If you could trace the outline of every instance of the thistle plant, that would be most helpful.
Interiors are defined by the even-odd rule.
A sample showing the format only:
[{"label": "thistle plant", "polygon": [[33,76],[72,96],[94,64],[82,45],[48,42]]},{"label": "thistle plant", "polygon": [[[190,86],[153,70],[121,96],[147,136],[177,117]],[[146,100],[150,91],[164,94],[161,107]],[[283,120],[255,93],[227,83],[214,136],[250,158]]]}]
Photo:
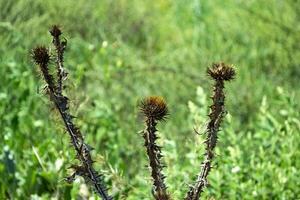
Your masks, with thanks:
[{"label": "thistle plant", "polygon": [[163,166],[161,160],[162,156],[161,152],[161,148],[156,142],[157,138],[158,139],[156,126],[159,121],[164,121],[168,113],[168,109],[166,103],[162,97],[156,96],[150,96],[142,101],[140,108],[145,117],[145,128],[143,132],[143,137],[145,142],[144,145],[146,148],[147,155],[149,159],[149,165],[151,170],[151,174],[153,181],[153,188],[152,192],[155,199],[158,200],[169,200],[170,198],[167,192],[167,187],[164,181],[165,177],[162,172]]},{"label": "thistle plant", "polygon": [[[64,68],[64,54],[67,44],[66,39],[61,39],[62,32],[58,26],[53,26],[50,31],[52,37],[52,41],[55,51],[53,56],[45,46],[38,46],[32,50],[32,57],[35,63],[40,69],[42,76],[46,83],[46,91],[58,111],[60,115],[66,130],[70,137],[71,144],[76,152],[76,159],[78,159],[80,164],[72,164],[71,167],[75,171],[72,175],[66,178],[66,181],[73,182],[77,176],[82,176],[88,184],[92,185],[96,193],[104,200],[110,200],[113,198],[108,195],[106,187],[103,180],[103,175],[95,170],[93,166],[94,161],[91,156],[91,152],[92,148],[85,142],[83,135],[78,127],[74,124],[73,117],[70,113],[69,108],[69,99],[63,93],[65,88],[63,83],[67,77],[67,73]],[[233,79],[235,75],[235,70],[230,66],[221,63],[217,63],[207,70],[207,74],[214,80],[212,100],[212,105],[210,106],[209,121],[206,128],[206,132],[204,160],[200,168],[200,172],[193,186],[191,186],[184,199],[187,200],[198,200],[203,190],[208,184],[208,176],[211,170],[215,156],[214,150],[217,144],[218,138],[218,133],[220,129],[222,121],[225,115],[225,97],[224,90],[225,82]],[[169,113],[167,105],[164,99],[158,96],[151,96],[141,101],[140,109],[145,118],[145,128],[142,132],[144,140],[144,144],[149,162],[149,166],[153,183],[152,193],[155,200],[170,200],[171,198],[167,190],[167,186],[165,182],[166,177],[163,173],[164,166],[162,162],[162,158],[161,147],[157,144],[158,134],[156,126],[159,122],[164,121]],[[54,57],[56,74],[51,73],[50,66]]]},{"label": "thistle plant", "polygon": [[[59,113],[65,127],[66,131],[70,135],[71,144],[76,152],[76,159],[78,159],[80,164],[74,164],[70,167],[74,169],[74,173],[65,180],[71,183],[75,180],[76,176],[82,176],[88,184],[92,185],[95,191],[102,199],[106,200],[110,200],[113,198],[108,195],[103,179],[103,175],[95,170],[93,166],[94,161],[93,160],[90,153],[92,149],[87,143],[86,145],[83,135],[78,127],[74,124],[73,120],[73,116],[69,113],[69,100],[63,93],[64,86],[63,83],[67,76],[67,74],[63,66],[64,54],[67,44],[66,38],[61,42],[61,35],[62,33],[59,27],[55,25],[51,28],[50,33],[53,38],[52,42],[55,48],[55,56],[50,56],[49,50],[44,46],[38,46],[32,50],[32,57],[35,63],[39,68],[42,74],[43,79],[46,83],[46,91]],[[51,64],[52,57],[56,58],[55,59],[56,71],[56,75],[51,74],[49,69]]]},{"label": "thistle plant", "polygon": [[[223,63],[214,64],[207,71],[207,73],[214,81],[212,100],[212,104],[210,107],[209,122],[206,128],[205,151],[205,158],[200,169],[200,172],[194,185],[190,189],[184,199],[187,200],[198,200],[204,188],[208,183],[207,177],[212,167],[212,163],[215,156],[214,150],[217,144],[218,136],[218,132],[220,129],[221,123],[225,115],[225,104],[224,83],[233,79],[235,75],[235,70],[230,66],[228,66]],[[145,123],[146,127],[143,132],[143,136],[145,141],[145,145],[150,164],[151,174],[153,181],[153,195],[156,200],[167,200],[171,198],[167,192],[167,187],[164,181],[165,177],[162,172],[163,165],[161,163],[161,147],[156,144],[156,140],[158,139],[156,126],[159,121],[165,120],[168,111],[166,103],[162,97],[150,96],[142,101],[140,108],[145,117]]]},{"label": "thistle plant", "polygon": [[200,174],[199,174],[195,183],[190,189],[186,195],[185,200],[198,200],[204,188],[208,183],[208,178],[207,180],[208,175],[211,170],[213,160],[215,156],[214,150],[216,146],[218,138],[218,131],[220,130],[220,126],[225,114],[225,105],[224,82],[229,81],[233,79],[235,75],[235,71],[232,67],[228,66],[223,63],[219,63],[217,64],[213,64],[212,68],[209,68],[207,71],[208,74],[214,81],[212,100],[212,104],[210,107],[209,122],[206,128],[205,153],[205,159],[202,164]]}]

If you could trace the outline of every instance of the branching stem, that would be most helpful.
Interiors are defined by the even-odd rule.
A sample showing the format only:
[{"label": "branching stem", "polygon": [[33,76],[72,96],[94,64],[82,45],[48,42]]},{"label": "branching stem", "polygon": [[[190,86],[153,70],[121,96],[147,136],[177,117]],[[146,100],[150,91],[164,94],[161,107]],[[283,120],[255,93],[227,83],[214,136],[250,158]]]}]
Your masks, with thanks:
[{"label": "branching stem", "polygon": [[33,50],[33,58],[35,62],[40,68],[44,79],[47,85],[47,91],[50,97],[50,99],[54,104],[56,108],[59,112],[62,119],[67,132],[68,132],[71,140],[71,143],[74,148],[76,152],[76,157],[80,162],[80,166],[72,165],[75,170],[75,172],[72,176],[67,178],[69,182],[73,181],[76,175],[81,175],[85,179],[87,183],[93,185],[95,192],[104,200],[110,200],[113,198],[107,194],[107,190],[104,184],[102,174],[98,173],[93,167],[94,160],[92,160],[90,152],[91,150],[90,146],[85,143],[82,134],[79,129],[73,122],[73,118],[69,112],[68,98],[62,94],[63,86],[63,79],[66,75],[63,66],[63,53],[67,43],[60,42],[59,37],[61,33],[60,29],[56,26],[53,26],[50,32],[53,37],[53,43],[56,47],[57,81],[57,85],[55,85],[54,79],[50,73],[48,66],[50,58],[48,51],[45,47],[38,47]]}]

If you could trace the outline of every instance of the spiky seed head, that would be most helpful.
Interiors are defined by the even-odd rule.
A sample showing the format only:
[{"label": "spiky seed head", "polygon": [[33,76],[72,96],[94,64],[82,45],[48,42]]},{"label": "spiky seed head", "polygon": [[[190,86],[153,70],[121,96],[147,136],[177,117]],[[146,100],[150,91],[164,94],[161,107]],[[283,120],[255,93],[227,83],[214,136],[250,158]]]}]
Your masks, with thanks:
[{"label": "spiky seed head", "polygon": [[151,96],[146,98],[141,102],[140,109],[147,118],[153,118],[156,120],[164,120],[168,114],[168,109],[167,105],[165,101],[162,97],[158,96]]},{"label": "spiky seed head", "polygon": [[32,57],[35,63],[42,66],[46,66],[49,62],[50,58],[50,56],[46,47],[42,46],[39,46],[35,48],[32,51]]},{"label": "spiky seed head", "polygon": [[211,68],[208,68],[207,71],[208,75],[212,77],[213,79],[218,80],[230,81],[230,80],[234,79],[236,73],[233,67],[231,66],[229,66],[221,62],[222,63],[214,63]]},{"label": "spiky seed head", "polygon": [[49,31],[52,36],[55,37],[59,37],[62,33],[62,32],[59,27],[58,25],[53,25],[50,30],[51,31]]}]

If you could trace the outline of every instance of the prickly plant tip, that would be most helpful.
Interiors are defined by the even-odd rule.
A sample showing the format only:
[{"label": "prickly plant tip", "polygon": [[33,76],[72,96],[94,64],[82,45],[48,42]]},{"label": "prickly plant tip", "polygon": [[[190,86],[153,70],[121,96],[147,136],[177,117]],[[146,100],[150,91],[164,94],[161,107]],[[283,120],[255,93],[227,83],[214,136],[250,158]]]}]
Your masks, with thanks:
[{"label": "prickly plant tip", "polygon": [[162,97],[158,96],[151,96],[146,98],[141,102],[141,104],[140,109],[143,113],[145,117],[150,118],[152,118],[159,121],[162,120],[164,120],[168,114],[168,109],[167,105],[165,101]]},{"label": "prickly plant tip", "polygon": [[61,41],[60,35],[61,37],[62,32],[58,25],[53,25],[49,31],[52,36],[53,40],[52,41],[53,45],[54,45],[57,56],[56,57],[55,62],[57,69],[57,93],[61,95],[62,94],[63,84],[63,80],[65,80],[67,76],[67,73],[64,68],[64,52],[66,48],[67,44],[67,41],[64,37],[64,41]]},{"label": "prickly plant tip", "polygon": [[50,56],[46,47],[42,46],[39,46],[33,49],[31,55],[32,53],[32,57],[35,63],[41,66],[47,67],[46,66],[48,65],[50,58]]},{"label": "prickly plant tip", "polygon": [[43,46],[40,46],[36,47],[32,50],[31,55],[33,60],[39,67],[45,80],[47,84],[49,89],[54,91],[56,87],[54,83],[55,83],[54,79],[50,72],[49,71],[49,67],[48,67],[50,59],[50,56],[47,48]]},{"label": "prickly plant tip", "polygon": [[149,161],[149,165],[151,170],[151,174],[153,182],[153,195],[156,200],[170,200],[170,197],[167,191],[167,187],[164,181],[165,177],[162,171],[163,167],[164,167],[161,161],[162,156],[161,152],[161,148],[156,142],[157,138],[158,139],[156,126],[158,122],[165,119],[168,113],[167,105],[165,101],[162,97],[156,96],[151,96],[146,98],[141,102],[140,109],[143,113],[145,117],[145,128],[143,132],[143,137],[145,142],[144,145],[146,147],[146,151]]},{"label": "prickly plant tip", "polygon": [[207,71],[208,75],[212,77],[213,79],[218,80],[228,81],[233,80],[236,74],[234,68],[231,66],[227,65],[223,63],[214,63],[212,67],[207,69]]},{"label": "prickly plant tip", "polygon": [[49,30],[50,34],[54,37],[59,37],[62,33],[62,32],[58,25],[53,25],[50,30],[50,32]]},{"label": "prickly plant tip", "polygon": [[212,101],[212,105],[210,106],[209,121],[207,125],[205,145],[205,158],[201,165],[200,172],[197,177],[195,184],[191,187],[186,196],[184,200],[199,200],[200,197],[203,190],[207,185],[209,172],[211,171],[212,166],[215,155],[214,150],[217,144],[218,138],[218,132],[221,126],[222,120],[224,118],[225,108],[225,100],[224,85],[224,81],[229,81],[233,79],[235,75],[235,70],[230,66],[226,65],[223,63],[219,63],[217,64],[213,64],[212,67],[207,70],[208,75],[214,80],[213,93],[212,98],[211,96]]}]

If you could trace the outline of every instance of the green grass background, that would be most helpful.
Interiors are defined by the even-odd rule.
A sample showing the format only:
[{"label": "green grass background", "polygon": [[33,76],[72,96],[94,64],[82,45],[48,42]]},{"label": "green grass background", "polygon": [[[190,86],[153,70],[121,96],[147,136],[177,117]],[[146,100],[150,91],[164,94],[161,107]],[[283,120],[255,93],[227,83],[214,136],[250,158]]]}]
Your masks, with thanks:
[{"label": "green grass background", "polygon": [[44,83],[29,56],[30,49],[39,44],[50,45],[51,39],[47,29],[53,24],[60,24],[69,43],[65,58],[65,65],[69,73],[66,92],[71,101],[71,110],[88,143],[97,149],[92,153],[96,161],[96,168],[103,172],[111,194],[117,199],[151,199],[151,182],[142,138],[138,131],[143,129],[143,120],[136,106],[142,98],[149,95],[160,95],[166,98],[171,113],[167,121],[159,125],[160,137],[159,143],[163,146],[164,160],[167,166],[164,171],[167,176],[168,189],[174,199],[182,199],[198,173],[203,153],[203,137],[192,132],[195,125],[201,132],[206,123],[212,83],[206,75],[206,68],[214,62],[222,61],[235,65],[238,74],[235,80],[226,85],[226,103],[228,112],[220,136],[214,168],[209,175],[209,187],[204,191],[203,199],[300,199],[300,108],[299,104],[300,58],[300,2],[296,0],[251,0],[247,1],[231,0],[190,0],[131,0],[98,1],[90,0],[0,0],[0,162],[0,199],[99,199],[89,190],[80,178],[71,186],[62,181],[71,171],[67,169],[74,161],[74,154],[57,112],[43,91]]}]

